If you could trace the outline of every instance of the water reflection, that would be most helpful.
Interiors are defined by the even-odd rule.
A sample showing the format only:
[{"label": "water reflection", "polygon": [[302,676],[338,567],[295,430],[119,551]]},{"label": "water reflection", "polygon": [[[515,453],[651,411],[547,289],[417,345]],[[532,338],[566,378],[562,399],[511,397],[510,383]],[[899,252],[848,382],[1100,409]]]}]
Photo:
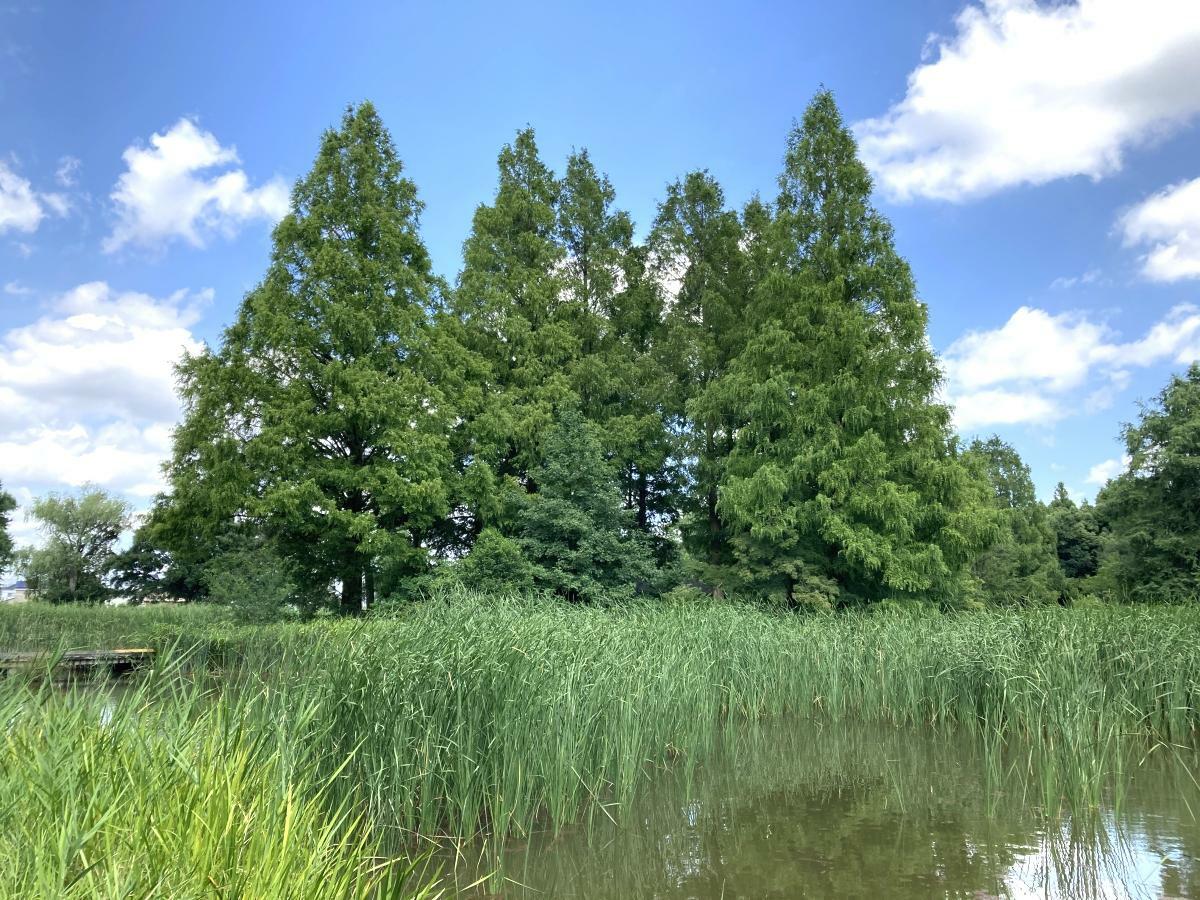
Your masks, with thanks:
[{"label": "water reflection", "polygon": [[[1128,759],[1122,781],[1103,804],[1048,826],[1040,810],[1039,773],[1019,747],[988,756],[971,737],[838,724],[824,727],[804,724],[743,735],[704,767],[656,780],[635,807],[619,815],[620,827],[601,821],[557,836],[542,833],[524,844],[510,842],[502,856],[503,885],[494,878],[487,889],[504,898],[658,898],[662,900],[821,897],[957,898],[1024,897],[1200,897],[1200,822],[1200,790],[1188,769],[1194,758],[1166,752]],[[466,885],[494,862],[480,849],[480,866],[458,865],[456,877]]]}]

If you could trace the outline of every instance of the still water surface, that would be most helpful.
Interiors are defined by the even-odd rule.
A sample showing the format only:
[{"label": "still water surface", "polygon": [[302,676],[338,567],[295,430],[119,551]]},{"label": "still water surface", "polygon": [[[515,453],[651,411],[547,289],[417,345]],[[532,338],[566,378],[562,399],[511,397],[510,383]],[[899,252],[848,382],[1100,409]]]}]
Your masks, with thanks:
[{"label": "still water surface", "polygon": [[[991,898],[1200,897],[1200,787],[1196,782],[1195,753],[1131,746],[1101,803],[1078,814],[1048,818],[1042,810],[1046,774],[1021,747],[989,756],[971,736],[873,727],[801,724],[742,736],[702,766],[656,777],[631,810],[611,810],[617,825],[598,813],[590,825],[506,844],[498,872],[485,887],[463,892],[468,897],[711,900],[783,898]],[[464,848],[453,867],[461,887],[495,867],[495,857],[483,848]]]}]

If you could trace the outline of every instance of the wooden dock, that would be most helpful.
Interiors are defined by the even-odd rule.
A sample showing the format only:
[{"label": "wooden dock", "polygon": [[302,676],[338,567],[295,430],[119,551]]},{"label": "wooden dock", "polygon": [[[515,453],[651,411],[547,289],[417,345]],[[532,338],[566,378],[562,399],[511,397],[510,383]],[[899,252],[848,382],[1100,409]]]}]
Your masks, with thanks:
[{"label": "wooden dock", "polygon": [[41,669],[47,669],[56,677],[79,675],[106,675],[110,677],[124,677],[152,663],[155,651],[148,648],[125,648],[110,650],[75,650],[57,654],[41,652],[0,653],[0,677],[19,672],[29,673]]}]

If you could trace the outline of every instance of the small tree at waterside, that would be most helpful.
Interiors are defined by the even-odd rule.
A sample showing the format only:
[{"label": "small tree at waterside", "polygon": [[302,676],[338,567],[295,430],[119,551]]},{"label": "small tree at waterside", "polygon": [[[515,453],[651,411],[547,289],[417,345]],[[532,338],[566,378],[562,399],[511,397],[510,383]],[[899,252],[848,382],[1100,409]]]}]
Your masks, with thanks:
[{"label": "small tree at waterside", "polygon": [[1193,363],[1186,374],[1174,377],[1158,396],[1144,407],[1138,422],[1126,426],[1124,436],[1130,461],[1127,470],[1108,483],[1097,497],[1097,515],[1108,530],[1101,571],[1120,597],[1143,601],[1200,601],[1200,363]]},{"label": "small tree at waterside", "polygon": [[519,514],[519,544],[525,558],[532,563],[534,584],[570,600],[592,600],[631,595],[641,585],[649,585],[656,577],[645,534],[637,529],[634,513],[623,506],[614,473],[603,458],[600,443],[580,413],[569,410],[559,415],[557,423],[546,435],[543,461],[537,471],[539,489]]},{"label": "small tree at waterside", "polygon": [[45,536],[45,543],[37,548],[24,550],[20,563],[35,598],[53,603],[83,602],[88,603],[103,602],[113,595],[108,579],[117,541],[130,524],[128,503],[94,487],[84,487],[78,495],[51,494],[35,501],[31,513]]}]

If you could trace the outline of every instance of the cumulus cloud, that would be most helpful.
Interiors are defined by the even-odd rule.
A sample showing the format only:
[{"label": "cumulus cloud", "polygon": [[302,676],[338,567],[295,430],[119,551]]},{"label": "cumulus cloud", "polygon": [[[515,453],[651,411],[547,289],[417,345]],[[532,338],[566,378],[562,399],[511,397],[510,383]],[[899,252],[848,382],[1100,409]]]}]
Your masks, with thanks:
[{"label": "cumulus cloud", "polygon": [[148,146],[136,144],[126,149],[123,156],[127,167],[110,194],[118,218],[111,234],[104,240],[104,251],[113,252],[130,244],[156,250],[177,239],[200,248],[214,235],[231,236],[246,222],[258,219],[275,222],[288,212],[288,186],[278,177],[253,189],[245,172],[235,167],[240,161],[235,147],[223,147],[212,133],[203,131],[190,119],[182,119],[163,134],[153,133]]},{"label": "cumulus cloud", "polygon": [[1173,185],[1153,195],[1124,214],[1118,223],[1127,245],[1148,248],[1142,259],[1144,276],[1154,281],[1171,282],[1200,276],[1200,177]]},{"label": "cumulus cloud", "polygon": [[1049,424],[1070,414],[1075,408],[1101,409],[1111,405],[1113,394],[1128,383],[1130,369],[1168,360],[1185,364],[1200,357],[1200,307],[1181,303],[1137,340],[1123,342],[1107,324],[1091,320],[1086,314],[1069,312],[1055,315],[1033,307],[1021,307],[998,329],[970,332],[957,340],[945,351],[946,399],[954,405],[957,426],[965,430],[993,424]]},{"label": "cumulus cloud", "polygon": [[906,95],[883,115],[856,124],[862,153],[887,195],[902,201],[918,197],[960,201],[1021,184],[1039,184],[1080,174],[1096,180],[1120,170],[1126,150],[1176,131],[1200,112],[1200,3],[1190,0],[1079,0],[1073,3],[1042,3],[1035,0],[986,0],[971,3],[957,15],[953,36],[930,36],[926,61],[909,74]]},{"label": "cumulus cloud", "polygon": [[1102,486],[1112,478],[1122,473],[1128,466],[1131,460],[1129,456],[1125,455],[1119,458],[1108,459],[1091,467],[1085,480],[1087,484]]},{"label": "cumulus cloud", "polygon": [[46,216],[48,210],[59,216],[66,215],[69,210],[69,203],[66,197],[60,194],[35,192],[30,181],[20,176],[5,161],[0,161],[0,235],[6,231],[35,232]]},{"label": "cumulus cloud", "polygon": [[89,482],[136,497],[149,497],[161,487],[159,465],[169,452],[170,431],[180,412],[174,389],[174,365],[185,351],[196,352],[202,347],[190,331],[209,295],[178,292],[162,300],[138,293],[119,293],[100,281],[79,286],[56,300],[43,318],[0,335],[0,479],[5,485],[35,491],[76,487]]}]

